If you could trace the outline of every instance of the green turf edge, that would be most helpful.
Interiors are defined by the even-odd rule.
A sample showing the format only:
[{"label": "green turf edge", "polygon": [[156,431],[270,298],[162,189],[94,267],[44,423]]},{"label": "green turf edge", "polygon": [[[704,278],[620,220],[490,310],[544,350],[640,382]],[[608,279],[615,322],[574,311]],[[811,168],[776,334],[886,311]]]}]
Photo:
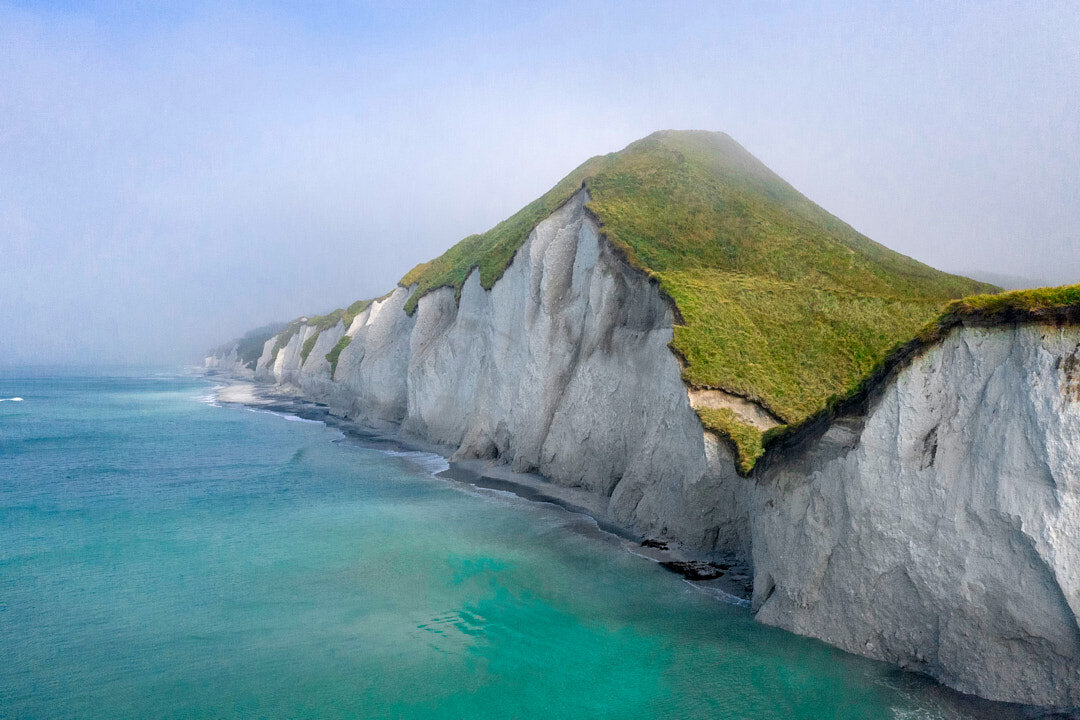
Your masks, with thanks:
[{"label": "green turf edge", "polygon": [[1080,325],[1080,284],[1065,286],[1039,288],[994,294],[973,295],[950,302],[939,316],[928,324],[913,338],[897,345],[848,393],[831,397],[825,408],[799,423],[775,427],[765,432],[762,438],[763,453],[758,457],[755,468],[767,467],[776,458],[807,440],[819,436],[840,416],[865,416],[870,410],[872,403],[898,374],[935,345],[943,342],[951,331],[959,327],[990,328],[1020,325],[1043,324],[1061,327]]},{"label": "green turf edge", "polygon": [[[488,231],[466,237],[437,258],[417,265],[402,277],[398,285],[404,288],[414,288],[404,306],[406,314],[413,316],[421,298],[439,288],[450,287],[455,290],[455,299],[459,299],[464,283],[473,270],[479,270],[481,286],[489,291],[502,276],[537,225],[569,201],[583,186],[584,178],[602,158],[592,158],[568,175],[549,191]],[[479,260],[472,260],[477,248],[486,245],[487,249],[481,250]]]},{"label": "green turf edge", "polygon": [[729,440],[735,455],[737,469],[741,475],[746,476],[752,471],[755,463],[764,451],[762,440],[763,432],[757,428],[739,420],[732,410],[725,408],[696,408],[695,410],[704,428],[717,434],[723,439]]}]

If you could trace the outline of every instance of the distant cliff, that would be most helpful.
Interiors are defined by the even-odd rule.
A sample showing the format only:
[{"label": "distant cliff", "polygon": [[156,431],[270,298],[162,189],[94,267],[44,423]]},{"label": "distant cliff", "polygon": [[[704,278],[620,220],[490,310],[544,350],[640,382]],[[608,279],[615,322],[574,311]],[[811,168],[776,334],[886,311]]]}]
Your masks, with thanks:
[{"label": "distant cliff", "polygon": [[241,338],[213,349],[205,359],[204,365],[207,370],[214,370],[228,373],[237,377],[254,378],[256,365],[266,343],[283,331],[286,326],[284,323],[274,323],[250,331]]},{"label": "distant cliff", "polygon": [[486,289],[480,268],[469,270],[460,286],[400,286],[387,296],[318,318],[301,318],[265,340],[252,372],[232,345],[212,353],[206,364],[277,385],[361,423],[440,444],[457,458],[488,458],[603,497],[611,519],[643,537],[667,540],[707,557],[740,557],[754,569],[753,610],[759,620],[931,675],[960,690],[993,699],[1060,707],[1080,706],[1080,289],[959,302],[917,339],[880,359],[867,380],[792,426],[765,432],[765,454],[748,474],[734,434],[702,426],[701,408],[724,409],[757,434],[783,422],[764,405],[721,389],[687,386],[686,359],[672,346],[683,312],[656,274],[634,263],[603,232],[587,185],[545,212]]}]

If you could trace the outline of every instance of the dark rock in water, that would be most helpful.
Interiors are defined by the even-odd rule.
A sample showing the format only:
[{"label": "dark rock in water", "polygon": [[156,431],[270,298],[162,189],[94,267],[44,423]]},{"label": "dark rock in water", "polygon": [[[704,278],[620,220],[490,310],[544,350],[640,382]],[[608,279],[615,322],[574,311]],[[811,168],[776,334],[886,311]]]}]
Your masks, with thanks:
[{"label": "dark rock in water", "polygon": [[712,580],[722,576],[725,571],[713,563],[706,563],[695,561],[667,561],[659,563],[665,568],[681,575],[688,580],[697,581]]},{"label": "dark rock in water", "polygon": [[641,542],[641,546],[647,548],[652,548],[662,550],[668,550],[668,543],[666,542],[653,539],[646,539]]}]

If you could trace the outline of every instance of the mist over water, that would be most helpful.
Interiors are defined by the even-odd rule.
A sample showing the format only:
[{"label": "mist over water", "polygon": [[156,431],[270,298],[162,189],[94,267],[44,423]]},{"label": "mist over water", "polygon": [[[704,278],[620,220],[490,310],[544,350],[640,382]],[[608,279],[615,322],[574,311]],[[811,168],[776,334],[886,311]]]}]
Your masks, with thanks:
[{"label": "mist over water", "polygon": [[753,623],[746,610],[717,600],[625,548],[579,515],[433,477],[446,463],[434,455],[366,449],[320,423],[288,421],[280,415],[215,405],[207,382],[159,376],[118,378],[2,378],[0,396],[24,398],[0,407],[0,717],[162,718],[429,718],[583,717],[598,718],[961,718],[932,684],[812,641]]}]

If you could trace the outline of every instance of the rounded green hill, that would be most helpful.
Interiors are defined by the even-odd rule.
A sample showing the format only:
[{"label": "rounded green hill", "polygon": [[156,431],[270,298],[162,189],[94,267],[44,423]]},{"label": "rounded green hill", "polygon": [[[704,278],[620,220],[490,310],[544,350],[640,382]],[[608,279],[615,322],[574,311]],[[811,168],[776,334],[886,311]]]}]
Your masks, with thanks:
[{"label": "rounded green hill", "polygon": [[[412,313],[421,297],[440,286],[460,287],[475,267],[484,288],[490,288],[500,277],[533,228],[584,185],[592,198],[586,207],[598,221],[603,235],[631,264],[657,279],[680,313],[671,347],[683,361],[683,378],[691,387],[719,389],[756,402],[786,424],[796,424],[825,408],[830,397],[848,394],[895,345],[916,335],[953,298],[999,290],[990,285],[939,271],[870,240],[802,195],[725,134],[699,131],[659,131],[622,150],[587,160],[543,196],[485,233],[467,237],[441,256],[410,271],[399,283],[415,289],[405,308]],[[704,423],[735,441],[743,469],[748,470],[761,452],[760,433],[729,413],[700,411]]]}]

